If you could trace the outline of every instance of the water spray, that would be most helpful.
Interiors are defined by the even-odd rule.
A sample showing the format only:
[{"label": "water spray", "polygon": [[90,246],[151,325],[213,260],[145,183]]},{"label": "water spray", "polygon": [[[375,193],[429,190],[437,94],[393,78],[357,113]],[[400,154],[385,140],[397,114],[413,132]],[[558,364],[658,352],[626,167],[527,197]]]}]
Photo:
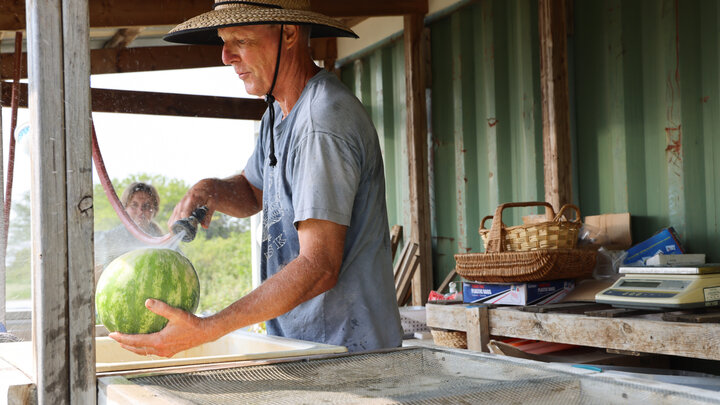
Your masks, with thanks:
[{"label": "water spray", "polygon": [[177,220],[171,227],[172,232],[177,235],[184,231],[182,239],[183,242],[191,242],[195,238],[197,230],[197,226],[203,221],[208,211],[207,206],[202,206],[195,209],[190,216],[184,219]]}]

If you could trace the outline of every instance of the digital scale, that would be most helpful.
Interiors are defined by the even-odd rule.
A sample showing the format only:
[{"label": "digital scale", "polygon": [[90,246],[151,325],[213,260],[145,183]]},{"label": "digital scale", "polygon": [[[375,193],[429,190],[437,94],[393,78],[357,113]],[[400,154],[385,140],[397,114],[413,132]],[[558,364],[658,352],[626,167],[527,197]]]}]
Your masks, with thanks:
[{"label": "digital scale", "polygon": [[595,298],[598,303],[610,304],[616,307],[646,309],[654,309],[669,308],[680,309],[714,307],[720,305],[720,264],[705,264],[696,266],[625,267],[621,267],[619,272],[625,274],[610,287],[596,294]]}]

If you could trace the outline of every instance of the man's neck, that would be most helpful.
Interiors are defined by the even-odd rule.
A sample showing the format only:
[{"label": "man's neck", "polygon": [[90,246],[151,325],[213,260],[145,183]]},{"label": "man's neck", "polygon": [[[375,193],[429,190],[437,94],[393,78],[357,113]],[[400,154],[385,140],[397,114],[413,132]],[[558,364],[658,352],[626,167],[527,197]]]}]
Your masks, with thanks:
[{"label": "man's neck", "polygon": [[302,92],[309,80],[317,74],[321,69],[309,57],[305,63],[299,63],[285,64],[281,68],[280,74],[274,95],[280,106],[283,113],[283,119],[288,115],[298,100]]}]

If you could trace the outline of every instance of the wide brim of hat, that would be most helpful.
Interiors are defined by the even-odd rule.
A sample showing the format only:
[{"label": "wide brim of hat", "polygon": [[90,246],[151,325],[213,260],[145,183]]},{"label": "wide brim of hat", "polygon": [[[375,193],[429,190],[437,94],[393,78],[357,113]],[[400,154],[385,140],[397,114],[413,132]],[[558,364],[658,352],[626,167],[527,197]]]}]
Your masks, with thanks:
[{"label": "wide brim of hat", "polygon": [[181,23],[164,36],[164,40],[169,42],[189,44],[222,45],[222,41],[217,34],[217,29],[236,26],[276,24],[301,25],[311,25],[311,38],[332,37],[358,37],[352,30],[335,19],[315,12],[291,9],[274,9],[255,7],[236,7],[212,10]]}]

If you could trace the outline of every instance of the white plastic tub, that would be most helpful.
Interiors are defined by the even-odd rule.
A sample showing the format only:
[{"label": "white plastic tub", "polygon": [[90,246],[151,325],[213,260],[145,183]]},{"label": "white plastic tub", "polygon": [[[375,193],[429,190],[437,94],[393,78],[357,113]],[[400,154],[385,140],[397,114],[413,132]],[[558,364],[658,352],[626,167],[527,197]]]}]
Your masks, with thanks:
[{"label": "white plastic tub", "polygon": [[[348,352],[346,347],[322,344],[240,331],[236,331],[217,340],[176,354],[171,358],[138,355],[122,348],[117,342],[108,337],[96,337],[96,372],[102,372],[155,368],[188,365],[207,364],[234,361],[270,359]],[[28,375],[32,375],[32,342],[0,343],[0,357],[24,372]]]}]

